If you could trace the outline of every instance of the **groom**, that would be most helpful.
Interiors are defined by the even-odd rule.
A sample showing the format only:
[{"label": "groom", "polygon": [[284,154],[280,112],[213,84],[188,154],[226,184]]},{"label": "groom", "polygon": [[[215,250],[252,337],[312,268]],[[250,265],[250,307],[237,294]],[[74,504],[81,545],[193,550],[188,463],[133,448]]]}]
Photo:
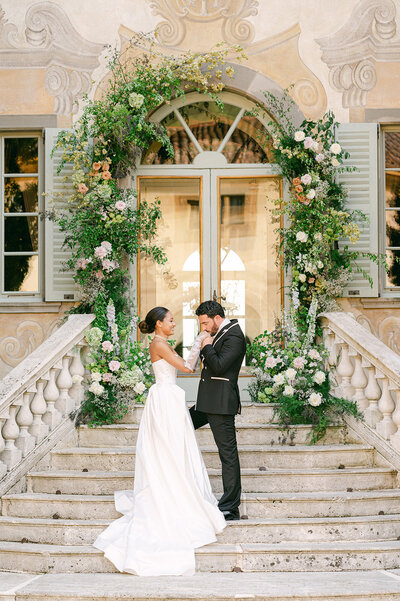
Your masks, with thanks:
[{"label": "groom", "polygon": [[204,301],[196,310],[201,330],[210,333],[202,342],[201,357],[203,364],[196,405],[190,409],[193,424],[195,429],[209,423],[218,449],[222,467],[222,476],[224,492],[218,504],[226,520],[240,520],[239,508],[241,492],[240,468],[236,438],[235,415],[241,411],[238,384],[238,376],[246,350],[245,337],[236,319],[230,320],[226,318],[222,306],[216,301]]}]

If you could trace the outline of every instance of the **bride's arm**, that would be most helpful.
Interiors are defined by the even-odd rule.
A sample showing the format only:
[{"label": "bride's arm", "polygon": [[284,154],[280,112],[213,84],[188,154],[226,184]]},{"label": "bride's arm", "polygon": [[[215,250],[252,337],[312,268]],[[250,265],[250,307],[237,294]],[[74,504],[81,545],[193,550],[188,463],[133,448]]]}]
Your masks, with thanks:
[{"label": "bride's arm", "polygon": [[203,340],[209,336],[208,332],[203,331],[196,337],[189,352],[187,359],[185,361],[185,365],[191,368],[192,371],[194,371],[200,354]]},{"label": "bride's arm", "polygon": [[170,347],[168,343],[152,341],[151,346],[151,357],[153,362],[158,359],[164,359],[170,364],[179,370],[185,373],[192,373],[192,369],[186,365],[185,361]]}]

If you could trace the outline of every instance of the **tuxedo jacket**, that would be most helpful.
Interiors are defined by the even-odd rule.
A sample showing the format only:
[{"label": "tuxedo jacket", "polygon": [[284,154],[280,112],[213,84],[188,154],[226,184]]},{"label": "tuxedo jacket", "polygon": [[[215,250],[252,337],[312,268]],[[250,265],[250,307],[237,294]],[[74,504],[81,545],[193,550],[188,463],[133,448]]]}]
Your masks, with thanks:
[{"label": "tuxedo jacket", "polygon": [[238,383],[238,377],[246,350],[246,344],[244,335],[236,319],[233,319],[215,335],[213,343],[205,346],[200,353],[203,364],[198,391],[196,406],[197,410],[205,413],[235,415],[241,411]]}]

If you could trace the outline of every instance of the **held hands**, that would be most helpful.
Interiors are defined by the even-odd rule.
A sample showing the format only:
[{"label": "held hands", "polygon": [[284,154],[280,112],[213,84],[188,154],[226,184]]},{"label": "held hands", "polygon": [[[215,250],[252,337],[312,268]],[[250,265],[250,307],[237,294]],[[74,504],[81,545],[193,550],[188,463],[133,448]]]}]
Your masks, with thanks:
[{"label": "held hands", "polygon": [[207,335],[202,337],[201,349],[205,348],[203,347],[209,344],[212,344],[213,340],[213,339],[209,334],[208,332],[202,332],[202,334],[206,334]]},{"label": "held hands", "polygon": [[201,332],[195,339],[191,348],[188,356],[185,362],[185,366],[189,368],[193,371],[195,370],[196,364],[199,357],[200,351],[202,347],[202,341],[205,337],[209,337],[207,332]]}]

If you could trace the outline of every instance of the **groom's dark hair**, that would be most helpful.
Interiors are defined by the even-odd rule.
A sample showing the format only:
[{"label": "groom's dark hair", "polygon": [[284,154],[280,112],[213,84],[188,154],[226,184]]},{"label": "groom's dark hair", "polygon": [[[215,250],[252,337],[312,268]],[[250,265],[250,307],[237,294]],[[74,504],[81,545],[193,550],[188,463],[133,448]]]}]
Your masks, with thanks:
[{"label": "groom's dark hair", "polygon": [[219,303],[215,301],[209,300],[210,301],[205,301],[201,303],[195,312],[197,316],[203,315],[207,315],[209,318],[213,318],[218,315],[222,317],[225,317],[224,309]]}]

